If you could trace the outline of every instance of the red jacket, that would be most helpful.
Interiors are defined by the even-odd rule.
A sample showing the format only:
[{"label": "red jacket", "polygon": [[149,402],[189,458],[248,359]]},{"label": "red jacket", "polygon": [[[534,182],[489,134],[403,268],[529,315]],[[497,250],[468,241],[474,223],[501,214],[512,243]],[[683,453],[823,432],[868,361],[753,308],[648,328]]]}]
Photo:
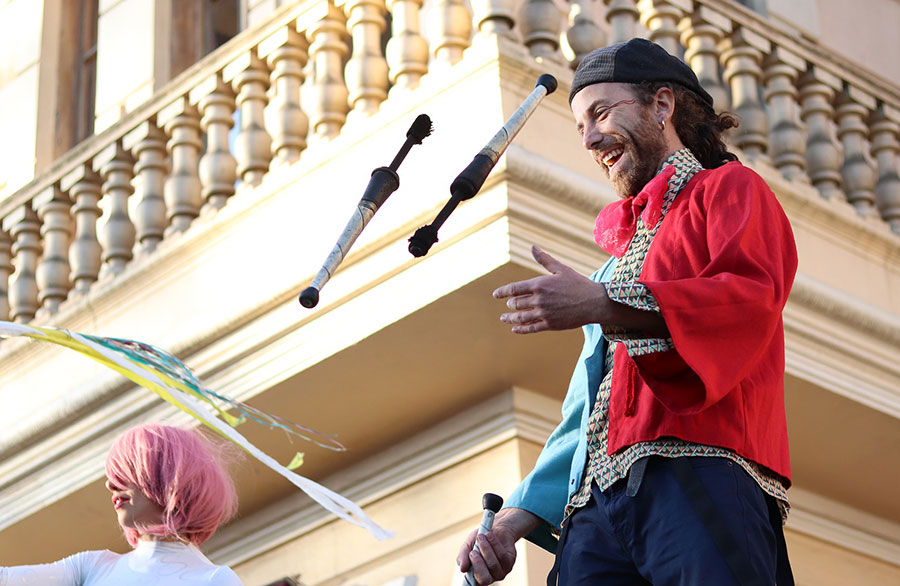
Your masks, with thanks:
[{"label": "red jacket", "polygon": [[790,224],[777,199],[759,175],[736,162],[696,174],[675,199],[649,249],[639,281],[648,287],[657,301],[676,350],[631,358],[622,344],[615,352],[610,410],[609,453],[639,442],[670,436],[697,443],[727,448],[779,474],[790,484],[790,473],[784,401],[784,339],[782,315],[797,267],[797,255]]}]

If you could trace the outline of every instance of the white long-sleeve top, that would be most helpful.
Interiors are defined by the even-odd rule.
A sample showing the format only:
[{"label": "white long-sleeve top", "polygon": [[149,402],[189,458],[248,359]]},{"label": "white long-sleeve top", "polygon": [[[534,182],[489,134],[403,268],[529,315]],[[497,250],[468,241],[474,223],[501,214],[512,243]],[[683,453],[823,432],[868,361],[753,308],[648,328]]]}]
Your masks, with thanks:
[{"label": "white long-sleeve top", "polygon": [[228,566],[216,566],[194,546],[175,542],[149,541],[140,541],[135,550],[125,554],[117,554],[107,550],[81,552],[53,563],[46,564],[0,568],[0,586],[201,586],[244,586],[236,574]]}]

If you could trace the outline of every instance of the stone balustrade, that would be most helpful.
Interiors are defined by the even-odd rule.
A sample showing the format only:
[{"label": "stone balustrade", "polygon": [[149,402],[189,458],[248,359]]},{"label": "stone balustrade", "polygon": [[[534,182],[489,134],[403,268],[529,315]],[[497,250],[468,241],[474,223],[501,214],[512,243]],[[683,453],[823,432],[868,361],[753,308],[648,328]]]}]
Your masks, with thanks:
[{"label": "stone balustrade", "polygon": [[163,240],[188,229],[201,213],[222,209],[237,190],[259,185],[272,168],[300,160],[305,150],[337,136],[354,118],[373,115],[385,100],[412,100],[423,76],[447,69],[463,60],[470,44],[499,37],[524,46],[533,59],[575,65],[592,47],[646,35],[689,63],[720,109],[737,112],[742,122],[729,138],[749,162],[775,166],[787,181],[810,184],[826,200],[846,203],[846,212],[900,235],[900,88],[726,0],[569,0],[567,12],[560,1],[547,0],[395,0],[313,0],[278,10],[267,23],[245,32],[185,72],[150,100],[112,127],[84,142],[0,205],[0,318],[24,322],[52,314],[68,299],[84,296],[99,281],[117,278],[135,258],[150,256]]}]

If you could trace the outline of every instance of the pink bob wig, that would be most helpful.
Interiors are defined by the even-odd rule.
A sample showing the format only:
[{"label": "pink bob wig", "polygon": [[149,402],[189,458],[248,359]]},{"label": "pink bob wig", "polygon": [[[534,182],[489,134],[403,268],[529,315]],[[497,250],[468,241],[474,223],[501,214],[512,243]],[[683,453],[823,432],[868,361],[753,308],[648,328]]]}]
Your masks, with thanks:
[{"label": "pink bob wig", "polygon": [[128,483],[137,486],[146,496],[164,509],[164,521],[161,525],[122,529],[130,545],[135,547],[141,534],[171,536],[199,546],[215,533],[220,524],[230,519],[237,511],[237,497],[233,483],[223,464],[225,445],[216,445],[198,432],[161,424],[145,424],[125,431],[112,444],[106,460],[106,475],[111,485],[124,488]]}]

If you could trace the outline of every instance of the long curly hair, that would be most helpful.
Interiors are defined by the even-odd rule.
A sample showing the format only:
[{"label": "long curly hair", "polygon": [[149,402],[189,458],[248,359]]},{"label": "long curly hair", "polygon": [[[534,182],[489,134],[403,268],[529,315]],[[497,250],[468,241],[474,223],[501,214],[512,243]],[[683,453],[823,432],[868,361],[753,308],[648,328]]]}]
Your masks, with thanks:
[{"label": "long curly hair", "polygon": [[664,86],[671,89],[675,97],[675,109],[672,119],[675,129],[682,142],[694,155],[704,168],[710,169],[718,167],[730,161],[737,161],[738,157],[728,149],[722,137],[723,133],[731,128],[736,128],[739,123],[737,116],[729,112],[716,113],[714,109],[694,92],[679,84],[667,82],[644,82],[637,84],[631,84],[635,95],[641,104],[647,106],[651,104],[657,91]]}]

